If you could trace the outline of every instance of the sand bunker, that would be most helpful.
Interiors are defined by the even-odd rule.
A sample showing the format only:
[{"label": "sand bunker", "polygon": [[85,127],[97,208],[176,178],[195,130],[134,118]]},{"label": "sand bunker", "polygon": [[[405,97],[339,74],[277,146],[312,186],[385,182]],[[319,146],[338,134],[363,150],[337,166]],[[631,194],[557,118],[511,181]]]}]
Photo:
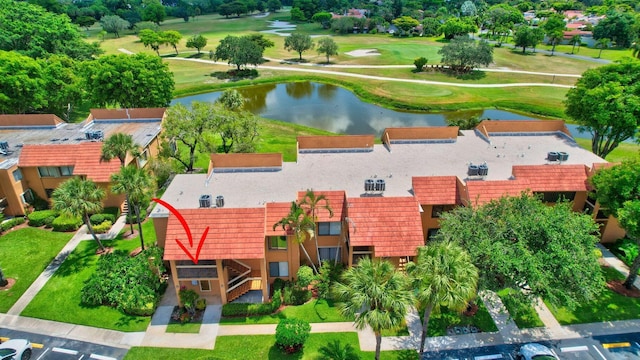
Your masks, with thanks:
[{"label": "sand bunker", "polygon": [[349,52],[345,54],[355,57],[374,56],[382,55],[377,51],[379,50],[376,49],[360,49]]}]

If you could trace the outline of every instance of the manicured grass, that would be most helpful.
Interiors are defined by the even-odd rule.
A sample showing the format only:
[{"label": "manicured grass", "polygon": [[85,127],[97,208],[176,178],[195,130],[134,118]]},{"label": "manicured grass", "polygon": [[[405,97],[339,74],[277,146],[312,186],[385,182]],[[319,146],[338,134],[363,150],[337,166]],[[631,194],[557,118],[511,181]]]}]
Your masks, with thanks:
[{"label": "manicured grass", "polygon": [[394,329],[388,330],[383,330],[381,334],[382,334],[383,337],[400,336],[406,336],[410,335],[409,330],[406,323],[406,320],[403,320],[399,327]]},{"label": "manicured grass", "polygon": [[[607,288],[606,287],[596,300],[582,304],[575,309],[571,310],[564,307],[555,307],[545,301],[547,305],[560,324],[564,325],[588,323],[622,320],[636,319],[640,318],[640,299],[623,296]],[[625,278],[613,268],[603,266],[602,270],[606,280],[621,280]]]},{"label": "manicured grass", "polygon": [[[374,359],[375,352],[361,352],[357,335],[354,331],[345,333],[311,333],[301,353],[288,355],[275,346],[275,335],[241,336],[221,336],[217,338],[214,350],[179,349],[140,347],[134,347],[125,355],[125,360],[155,360],[159,358],[164,359],[217,359],[221,360],[252,359],[288,360],[293,359],[313,360],[318,359],[320,354],[318,349],[333,341],[337,340],[344,344],[348,343],[352,345],[362,360]],[[402,351],[385,351],[381,352],[381,358],[392,360],[396,359],[417,360],[419,355],[413,350],[404,350]]]},{"label": "manicured grass", "polygon": [[[640,145],[633,143],[622,143],[615,149],[611,153],[606,156],[606,160],[612,162],[619,162],[627,160],[640,160]],[[591,139],[575,139],[578,144],[582,147],[590,151],[591,149]]]},{"label": "manicured grass", "polygon": [[498,294],[517,326],[522,329],[524,328],[543,327],[544,323],[540,319],[534,307],[530,304],[521,304],[513,299],[514,298],[510,295],[517,290],[507,288],[498,292]]},{"label": "manicured grass", "polygon": [[325,300],[313,300],[303,305],[297,306],[289,306],[279,313],[269,315],[246,317],[223,318],[219,321],[222,325],[227,324],[277,324],[281,319],[290,318],[304,319],[310,323],[331,322],[346,322],[351,320],[340,315],[337,308],[333,302]]},{"label": "manicured grass", "polygon": [[196,334],[200,332],[201,324],[201,322],[191,322],[187,323],[183,323],[185,324],[177,323],[172,323],[167,325],[166,333],[170,333],[197,333]]},{"label": "manicured grass", "polygon": [[[451,326],[460,326],[473,325],[479,328],[483,332],[494,332],[498,330],[489,313],[481,300],[477,298],[478,311],[474,316],[470,317],[464,315],[456,312],[450,311],[446,308],[442,308],[440,313],[432,314],[428,326],[428,337],[447,336],[447,328]],[[420,312],[421,322],[423,318],[423,312]]]},{"label": "manicured grass", "polygon": [[[81,303],[81,290],[84,284],[94,273],[98,258],[95,254],[98,245],[93,240],[81,241],[78,246],[69,256],[34,299],[20,315],[69,323],[91,326],[122,331],[144,331],[150,322],[150,317],[136,316],[127,315],[114,308],[105,306],[86,306]],[[119,240],[120,236],[115,240],[102,242],[105,246],[128,252],[140,246],[139,238],[128,240]],[[142,225],[146,244],[153,244],[156,239],[152,221],[148,221]],[[123,232],[129,231],[126,228]]]},{"label": "manicured grass", "polygon": [[0,236],[0,266],[6,278],[12,278],[17,280],[10,290],[2,291],[0,297],[0,312],[4,313],[8,311],[49,264],[72,237],[74,233],[67,233],[53,232],[36,228],[27,227],[10,232]]}]

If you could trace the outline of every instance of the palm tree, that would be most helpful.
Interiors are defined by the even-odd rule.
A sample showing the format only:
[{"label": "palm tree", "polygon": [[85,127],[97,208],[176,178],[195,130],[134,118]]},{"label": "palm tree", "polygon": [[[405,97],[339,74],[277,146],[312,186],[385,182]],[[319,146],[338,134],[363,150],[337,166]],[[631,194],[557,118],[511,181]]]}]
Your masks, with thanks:
[{"label": "palm tree", "polygon": [[417,263],[408,267],[408,271],[412,278],[413,288],[417,290],[416,299],[419,308],[424,308],[424,318],[419,353],[423,354],[430,316],[433,311],[439,311],[440,306],[444,306],[449,309],[461,311],[465,309],[469,301],[476,295],[478,276],[478,271],[471,261],[469,254],[456,244],[449,242],[433,242],[425,247],[419,247]]},{"label": "palm tree", "polygon": [[577,44],[578,46],[578,53],[580,49],[580,45],[582,44],[582,39],[580,35],[573,35],[570,40],[570,43],[573,45],[571,54],[574,54],[574,51]]},{"label": "palm tree", "polygon": [[120,172],[111,176],[111,180],[113,184],[111,188],[114,193],[118,194],[123,193],[128,194],[128,199],[130,208],[134,209],[136,216],[139,229],[141,248],[143,250],[145,249],[141,222],[140,219],[140,204],[149,199],[153,190],[154,181],[150,175],[145,169],[141,169],[133,166],[126,166],[121,168]]},{"label": "palm tree", "polygon": [[[115,133],[108,137],[107,137],[103,144],[101,151],[101,157],[100,161],[109,161],[115,158],[119,159],[121,166],[121,168],[125,166],[125,162],[128,154],[130,154],[134,157],[138,157],[140,154],[139,148],[134,141],[132,135],[121,133]],[[128,192],[125,192],[125,197],[128,207],[130,201]],[[134,231],[133,223],[130,223],[130,229],[132,235]]]},{"label": "palm tree", "polygon": [[637,58],[640,59],[640,42],[635,42],[631,44],[632,56]]},{"label": "palm tree", "polygon": [[76,217],[81,217],[84,223],[87,227],[90,233],[99,246],[100,250],[104,251],[105,249],[101,242],[94,232],[89,218],[89,214],[98,213],[103,210],[102,201],[106,194],[105,190],[99,187],[92,180],[84,180],[78,177],[75,177],[60,184],[54,191],[52,195],[52,204],[53,209],[65,214]]},{"label": "palm tree", "polygon": [[314,236],[315,230],[315,222],[299,204],[295,202],[292,202],[289,214],[273,225],[273,231],[280,225],[283,229],[293,233],[297,242],[305,254],[315,273],[318,273],[317,269],[310,257],[303,244],[310,237]]},{"label": "palm tree", "polygon": [[605,38],[600,38],[602,39],[598,39],[595,45],[595,47],[600,49],[599,54],[597,58],[601,58],[601,54],[604,48],[609,46],[610,40],[611,39]]},{"label": "palm tree", "polygon": [[355,349],[351,344],[347,343],[342,346],[339,340],[333,340],[333,341],[322,347],[318,349],[319,353],[321,354],[320,359],[323,360],[359,360],[360,358]]},{"label": "palm tree", "polygon": [[8,281],[5,277],[3,272],[1,268],[0,269],[0,287],[3,287],[7,285],[8,283]]},{"label": "palm tree", "polygon": [[[333,215],[333,211],[329,204],[329,202],[325,195],[316,195],[314,191],[309,189],[305,194],[304,197],[300,203],[300,206],[307,207],[309,211],[314,222],[314,233],[313,238],[315,242],[316,252],[318,263],[320,263],[320,258],[318,242],[317,235],[317,221],[316,210],[320,207],[328,211],[331,218]],[[324,202],[324,206],[320,206],[320,202]]]},{"label": "palm tree", "polygon": [[406,275],[396,270],[390,262],[385,260],[372,260],[368,258],[362,258],[357,265],[347,270],[343,276],[343,282],[337,282],[334,289],[336,297],[340,302],[338,306],[341,313],[346,316],[355,316],[355,325],[357,329],[362,330],[368,325],[373,330],[376,340],[376,350],[375,359],[380,360],[381,334],[382,330],[395,328],[399,326],[406,315],[413,298],[411,292],[408,288],[408,279]]}]

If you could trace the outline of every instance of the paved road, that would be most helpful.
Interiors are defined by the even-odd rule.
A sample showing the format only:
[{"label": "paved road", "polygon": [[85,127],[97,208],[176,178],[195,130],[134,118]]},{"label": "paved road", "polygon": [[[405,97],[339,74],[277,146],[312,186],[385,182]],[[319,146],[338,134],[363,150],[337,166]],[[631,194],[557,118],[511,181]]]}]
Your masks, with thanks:
[{"label": "paved road", "polygon": [[[631,334],[611,335],[553,341],[547,341],[539,342],[549,347],[563,360],[640,360],[640,333],[629,333]],[[424,354],[422,360],[484,360],[501,359],[514,360],[517,349],[523,344],[510,344],[508,345],[490,346],[457,350],[429,352]]]},{"label": "paved road", "polygon": [[0,337],[3,341],[7,338],[20,338],[27,339],[33,343],[33,347],[32,360],[68,360],[75,359],[118,360],[123,359],[128,350],[126,349],[105,346],[86,342],[78,341],[26,332],[4,329],[0,329]]}]

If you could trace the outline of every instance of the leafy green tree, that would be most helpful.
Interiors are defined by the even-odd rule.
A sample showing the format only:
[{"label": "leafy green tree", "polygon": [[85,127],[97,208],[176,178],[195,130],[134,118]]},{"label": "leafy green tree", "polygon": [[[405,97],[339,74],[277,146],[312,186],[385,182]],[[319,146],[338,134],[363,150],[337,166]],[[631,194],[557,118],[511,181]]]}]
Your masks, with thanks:
[{"label": "leafy green tree", "polygon": [[514,25],[524,23],[524,18],[522,14],[517,8],[505,3],[500,3],[492,6],[484,13],[483,20],[484,23],[487,28],[492,31],[492,35],[495,35],[498,29],[503,28],[511,29]]},{"label": "leafy green tree", "polygon": [[14,51],[33,58],[45,58],[52,54],[63,54],[77,60],[89,60],[102,53],[98,43],[90,43],[85,40],[78,26],[72,23],[68,16],[55,14],[47,11],[41,7],[24,1],[0,0],[0,50],[9,51]]},{"label": "leafy green tree", "polygon": [[459,18],[454,17],[447,19],[441,28],[444,35],[446,39],[450,40],[458,36],[468,36],[469,33],[474,33],[478,30],[477,26],[466,18]]},{"label": "leafy green tree", "polygon": [[466,0],[461,6],[460,10],[462,15],[465,16],[476,16],[478,12],[477,8],[473,2],[474,1]]},{"label": "leafy green tree", "polygon": [[47,95],[47,105],[43,110],[49,113],[55,114],[68,121],[70,120],[70,114],[72,110],[81,100],[83,92],[82,85],[83,80],[80,75],[81,64],[66,56],[62,55],[53,55],[48,58],[40,61],[42,65],[42,74],[44,82],[44,90]]},{"label": "leafy green tree", "polygon": [[160,56],[159,49],[160,47],[165,41],[160,33],[150,29],[143,29],[139,31],[138,36],[145,47],[149,47],[155,51],[159,57]]},{"label": "leafy green tree", "polygon": [[303,11],[298,7],[293,7],[290,12],[292,22],[305,22],[308,20],[307,19]]},{"label": "leafy green tree", "polygon": [[614,10],[608,12],[605,17],[593,28],[593,37],[595,40],[608,39],[620,47],[627,48],[631,45],[634,39],[634,33],[632,30],[637,21],[635,17],[631,13]]},{"label": "leafy green tree", "polygon": [[[113,184],[111,188],[114,193],[119,194],[126,193],[129,208],[133,210],[136,216],[140,238],[141,250],[145,249],[142,226],[140,216],[140,208],[142,204],[147,203],[150,199],[153,191],[154,181],[148,172],[145,169],[130,165],[121,168],[120,172],[111,176],[111,180]],[[131,230],[133,235],[133,227]]]},{"label": "leafy green tree", "polygon": [[274,47],[275,43],[269,39],[265,38],[264,34],[253,33],[253,34],[246,35],[244,36],[253,42],[261,48],[263,52],[267,48]]},{"label": "leafy green tree", "polygon": [[315,223],[312,217],[297,203],[293,200],[289,213],[284,217],[273,225],[273,230],[280,227],[288,232],[293,234],[296,241],[302,250],[313,269],[314,273],[319,273],[314,263],[311,259],[304,245],[304,242],[315,235]]},{"label": "leafy green tree", "polygon": [[88,31],[91,26],[96,22],[96,18],[89,16],[79,16],[75,21],[75,23],[82,27],[83,27]]},{"label": "leafy green tree", "polygon": [[299,56],[299,60],[302,60],[302,53],[308,50],[313,49],[314,45],[313,41],[310,36],[305,34],[299,33],[292,33],[291,35],[285,38],[284,46],[285,50],[298,52]]},{"label": "leafy green tree", "polygon": [[182,34],[180,34],[180,32],[173,30],[166,30],[168,31],[163,31],[160,35],[162,39],[163,39],[165,43],[172,46],[178,55],[178,51],[177,46],[180,42],[182,38]]},{"label": "leafy green tree", "polygon": [[484,40],[477,42],[467,36],[459,36],[454,38],[451,42],[442,47],[438,53],[442,55],[442,63],[448,66],[455,71],[460,72],[468,72],[481,65],[487,66],[493,62],[493,48]]},{"label": "leafy green tree", "polygon": [[558,32],[562,32],[566,29],[566,25],[564,21],[564,16],[560,14],[553,14],[541,25],[546,35],[548,36],[551,34]]},{"label": "leafy green tree", "polygon": [[14,51],[9,52],[5,51],[0,51],[0,113],[9,114],[15,113],[22,114],[44,107],[47,102],[47,95],[44,88],[43,71],[41,64],[37,61],[29,57],[20,54]]},{"label": "leafy green tree", "polygon": [[129,22],[116,15],[108,15],[101,18],[100,22],[102,29],[108,33],[113,33],[118,39],[121,32],[126,29],[130,26]]},{"label": "leafy green tree", "polygon": [[415,59],[414,60],[414,66],[416,67],[416,71],[418,72],[422,72],[428,61],[425,57],[420,57]]},{"label": "leafy green tree", "polygon": [[541,297],[555,304],[571,307],[596,298],[604,287],[604,281],[597,258],[593,250],[599,240],[596,234],[598,228],[591,216],[573,211],[571,202],[559,202],[551,207],[536,198],[523,194],[518,197],[505,197],[477,207],[460,207],[443,215],[438,236],[443,240],[455,242],[468,251],[474,264],[479,270],[479,287],[496,291],[506,287],[524,290],[515,292],[514,298],[531,303],[531,297]]},{"label": "leafy green tree", "polygon": [[99,247],[101,251],[105,250],[103,245],[93,230],[89,217],[90,214],[99,213],[103,208],[102,202],[106,195],[105,190],[99,187],[92,180],[83,180],[77,176],[62,183],[53,191],[52,198],[52,208],[61,213],[75,217],[80,217]]},{"label": "leafy green tree", "polygon": [[276,12],[282,8],[282,4],[281,4],[280,0],[268,0],[267,3],[267,9],[271,12]]},{"label": "leafy green tree", "polygon": [[568,91],[565,102],[566,114],[592,135],[591,149],[593,153],[604,158],[622,142],[634,137],[640,124],[640,96],[636,90],[640,79],[640,61],[629,59],[621,62],[587,70],[577,82],[575,87]]},{"label": "leafy green tree", "polygon": [[237,70],[240,70],[242,66],[252,65],[256,66],[262,62],[263,50],[259,45],[252,41],[249,37],[245,36],[238,37],[229,35],[224,38],[216,48],[214,55],[214,60],[225,60],[230,64],[236,65]]},{"label": "leafy green tree", "polygon": [[164,7],[159,0],[152,0],[147,2],[142,12],[142,21],[150,21],[154,23],[159,26],[161,22],[165,20],[166,16],[166,12]]},{"label": "leafy green tree", "polygon": [[339,340],[334,340],[329,343],[319,348],[318,351],[320,354],[320,360],[359,360],[360,358],[356,350],[351,344],[347,343],[343,346]]},{"label": "leafy green tree", "polygon": [[327,65],[330,61],[330,55],[338,55],[338,46],[334,40],[330,37],[323,37],[317,40],[317,45],[316,49],[319,54],[325,54],[327,58]]},{"label": "leafy green tree", "polygon": [[207,44],[207,40],[204,36],[200,35],[194,35],[188,39],[186,45],[189,48],[196,48],[199,55],[201,53],[201,49],[203,49]]},{"label": "leafy green tree", "polygon": [[195,152],[201,144],[204,134],[208,132],[213,132],[216,128],[216,109],[215,104],[193,101],[190,109],[181,104],[174,105],[167,110],[167,115],[163,126],[164,130],[162,134],[163,144],[161,151],[161,155],[174,159],[184,166],[185,171],[189,172],[193,172],[195,159]]},{"label": "leafy green tree", "polygon": [[226,90],[221,94],[221,96],[215,101],[222,105],[229,110],[235,111],[239,111],[243,109],[245,102],[244,98],[238,91],[234,89]]},{"label": "leafy green tree", "polygon": [[441,306],[462,312],[476,295],[478,279],[478,269],[474,266],[468,253],[462,248],[453,242],[429,242],[426,247],[419,248],[417,262],[408,268],[413,284],[412,288],[416,289],[417,308],[424,308],[421,340],[419,350],[421,355],[424,351],[424,346],[427,334],[429,320],[432,312],[439,312]]},{"label": "leafy green tree", "polygon": [[551,56],[553,56],[555,51],[556,46],[563,38],[563,31],[559,31],[555,31],[547,34],[549,41],[552,45],[551,54]]},{"label": "leafy green tree", "polygon": [[437,37],[441,35],[442,33],[442,29],[441,31],[442,24],[435,18],[431,17],[427,17],[422,20],[423,30],[423,35],[429,37]]},{"label": "leafy green tree", "polygon": [[403,34],[408,32],[410,31],[420,24],[419,21],[409,16],[402,16],[400,17],[395,19],[391,22],[395,25],[403,32]]},{"label": "leafy green tree", "polygon": [[354,18],[350,17],[343,17],[336,19],[331,22],[331,30],[340,34],[347,34],[352,32],[355,25],[355,21]]},{"label": "leafy green tree", "polygon": [[330,27],[330,23],[332,18],[332,14],[328,12],[324,11],[323,12],[319,12],[314,14],[311,19],[313,22],[320,23],[324,29],[328,29]]},{"label": "leafy green tree", "polygon": [[574,54],[574,52],[577,44],[578,48],[578,52],[579,52],[580,46],[582,43],[582,39],[580,35],[573,35],[570,40],[570,44],[572,45],[572,50],[571,54]]},{"label": "leafy green tree", "polygon": [[376,340],[376,348],[375,359],[380,360],[381,332],[384,330],[397,328],[404,318],[413,299],[411,292],[408,288],[408,280],[407,276],[396,270],[390,262],[386,260],[364,258],[359,261],[357,265],[349,269],[343,274],[342,281],[335,284],[334,291],[339,302],[338,309],[344,316],[355,317],[354,323],[357,329],[361,330],[368,326],[373,330]]},{"label": "leafy green tree", "polygon": [[[637,161],[625,161],[620,164],[609,168],[599,169],[590,180],[595,189],[596,199],[600,204],[608,213],[617,217],[622,228],[626,230],[627,234],[631,239],[635,240],[639,250],[640,248],[640,165]],[[630,290],[640,268],[640,254],[633,261],[629,274],[624,284]]]},{"label": "leafy green tree", "polygon": [[167,64],[162,62],[161,58],[147,54],[141,54],[129,55],[121,54],[119,55],[107,55],[90,62],[86,62],[83,69],[85,82],[84,86],[90,106],[98,107],[117,106],[125,108],[161,107],[167,106],[173,97],[174,80],[173,75],[169,70]]},{"label": "leafy green tree", "polygon": [[317,212],[322,209],[328,213],[330,218],[333,217],[333,211],[326,196],[322,194],[318,195],[312,190],[308,189],[305,194],[303,198],[300,202],[300,206],[306,210],[311,216],[314,223],[314,234],[313,236],[315,243],[317,259],[320,263],[320,256],[318,243],[317,236]]},{"label": "leafy green tree", "polygon": [[609,38],[601,38],[596,41],[595,47],[600,49],[597,58],[600,58],[603,50],[604,48],[608,48],[611,41]]},{"label": "leafy green tree", "polygon": [[532,28],[526,25],[520,25],[516,30],[513,37],[514,43],[516,47],[522,47],[522,53],[524,54],[526,51],[526,47],[531,47],[535,48],[543,39],[544,35],[541,29],[537,28]]},{"label": "leafy green tree", "polygon": [[235,110],[229,109],[223,106],[216,106],[216,129],[222,141],[222,152],[227,153],[233,151],[246,153],[255,151],[255,144],[258,133],[258,124],[257,117],[249,111],[239,109]]}]

